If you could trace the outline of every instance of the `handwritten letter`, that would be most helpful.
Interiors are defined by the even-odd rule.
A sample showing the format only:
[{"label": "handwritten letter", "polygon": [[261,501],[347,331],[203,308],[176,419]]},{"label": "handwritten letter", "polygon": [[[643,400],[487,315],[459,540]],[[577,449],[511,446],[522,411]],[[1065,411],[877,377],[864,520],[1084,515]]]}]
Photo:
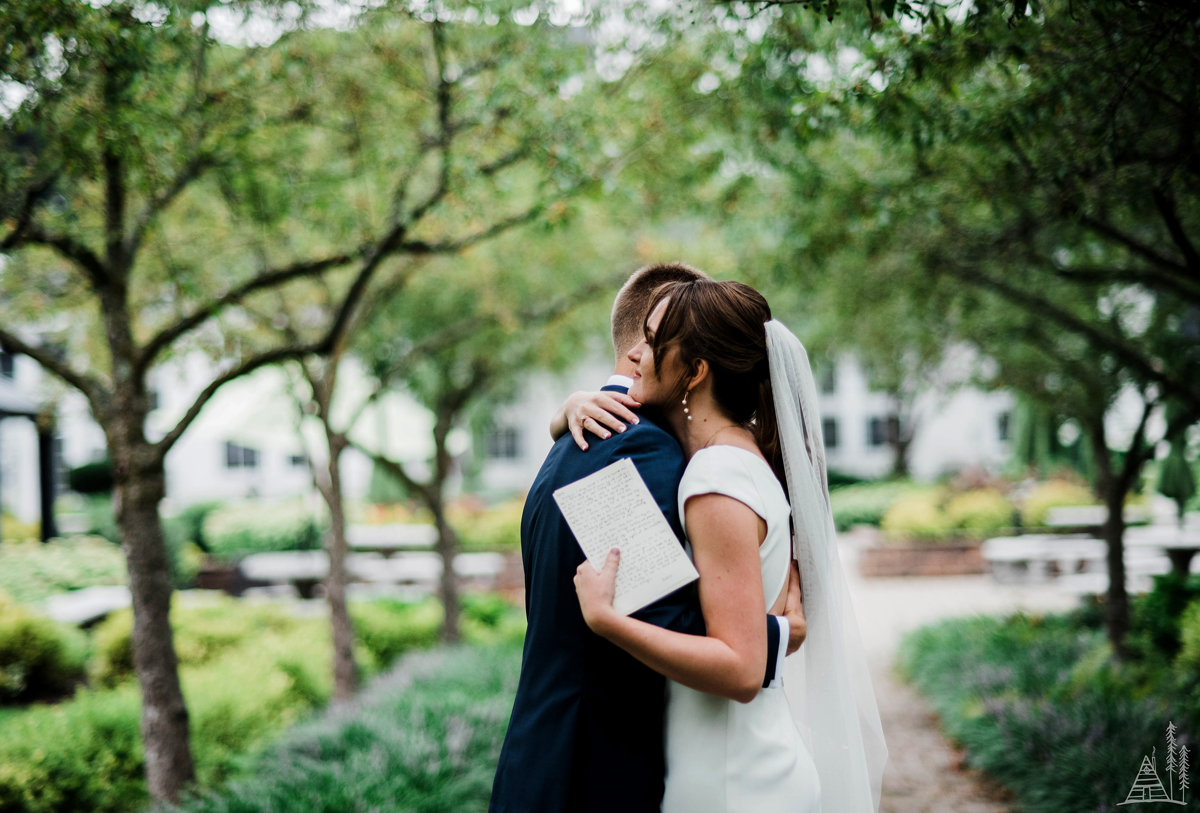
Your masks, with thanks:
[{"label": "handwritten letter", "polygon": [[623,615],[628,615],[697,579],[698,575],[632,461],[626,458],[555,491],[554,498],[589,561],[598,571],[602,569],[609,551],[615,546],[622,552],[617,576],[614,608]]}]

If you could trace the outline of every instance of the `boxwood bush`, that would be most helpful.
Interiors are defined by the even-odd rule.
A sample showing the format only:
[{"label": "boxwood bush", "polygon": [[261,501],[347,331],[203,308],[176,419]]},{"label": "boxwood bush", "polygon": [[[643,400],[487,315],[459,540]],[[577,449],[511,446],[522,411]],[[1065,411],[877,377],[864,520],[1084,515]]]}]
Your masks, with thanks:
[{"label": "boxwood bush", "polygon": [[222,559],[233,560],[252,553],[293,550],[315,550],[321,547],[322,529],[302,502],[293,500],[273,503],[254,501],[221,506],[206,514],[202,525],[204,542],[212,554]]},{"label": "boxwood bush", "polygon": [[0,704],[22,702],[61,694],[70,691],[83,677],[87,651],[87,639],[75,629],[61,625],[17,603],[6,592],[0,591]]},{"label": "boxwood bush", "polygon": [[929,490],[909,481],[903,480],[888,480],[841,486],[831,491],[830,498],[836,527],[838,531],[848,531],[853,525],[862,524],[878,527],[887,511],[896,501],[907,494]]}]

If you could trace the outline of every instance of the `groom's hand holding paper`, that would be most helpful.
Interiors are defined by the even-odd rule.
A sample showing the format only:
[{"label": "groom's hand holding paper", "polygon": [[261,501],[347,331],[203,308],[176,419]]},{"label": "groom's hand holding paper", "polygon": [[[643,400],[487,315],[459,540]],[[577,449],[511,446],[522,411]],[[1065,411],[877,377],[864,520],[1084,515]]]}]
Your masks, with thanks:
[{"label": "groom's hand holding paper", "polygon": [[597,571],[602,569],[610,550],[615,547],[622,552],[615,585],[614,609],[622,615],[628,615],[697,579],[698,575],[632,461],[626,458],[555,491],[554,498],[587,558]]}]

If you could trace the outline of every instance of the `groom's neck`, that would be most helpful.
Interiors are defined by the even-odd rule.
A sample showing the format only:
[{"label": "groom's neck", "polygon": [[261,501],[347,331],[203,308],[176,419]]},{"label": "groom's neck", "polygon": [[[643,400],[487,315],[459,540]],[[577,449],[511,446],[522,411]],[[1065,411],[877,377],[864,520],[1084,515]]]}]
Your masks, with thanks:
[{"label": "groom's neck", "polygon": [[631,378],[637,373],[637,366],[630,360],[627,357],[617,358],[614,371],[614,374]]}]

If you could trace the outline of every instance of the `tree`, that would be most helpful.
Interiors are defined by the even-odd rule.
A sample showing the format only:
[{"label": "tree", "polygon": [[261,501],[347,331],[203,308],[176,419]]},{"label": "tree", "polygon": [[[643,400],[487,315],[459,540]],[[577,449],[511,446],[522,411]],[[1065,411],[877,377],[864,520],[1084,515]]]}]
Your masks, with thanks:
[{"label": "tree", "polygon": [[[453,252],[542,213],[548,187],[560,190],[590,173],[586,159],[538,136],[553,125],[568,133],[577,122],[561,112],[558,84],[578,60],[568,48],[531,77],[538,90],[512,80],[529,43],[510,25],[496,25],[493,39],[510,61],[431,63],[415,58],[446,37],[442,10],[417,18],[403,8],[374,11],[367,22],[391,17],[396,24],[391,39],[358,39],[361,26],[348,32],[307,31],[309,7],[290,3],[164,2],[150,6],[61,1],[6,4],[0,12],[0,80],[25,94],[0,127],[0,247],[8,261],[0,276],[0,346],[29,356],[83,394],[105,435],[114,470],[116,515],[128,561],[135,618],[134,659],[143,699],[142,727],[149,789],[155,799],[173,800],[194,775],[169,619],[170,579],[158,508],[164,493],[164,457],[222,384],[270,364],[336,352],[375,273],[394,256]],[[147,434],[148,375],[158,362],[189,350],[205,350],[219,361],[216,376],[160,438]],[[293,341],[254,329],[253,312],[271,312],[274,294],[304,296],[314,280],[328,294],[324,311],[300,313]],[[237,48],[216,41],[210,22],[232,12],[273,20],[280,35],[269,44]],[[453,98],[460,87],[471,87],[490,104],[454,117]],[[487,22],[512,10],[502,2],[483,14],[475,7],[443,12]],[[541,129],[509,131],[510,116],[540,121]],[[520,162],[538,169],[510,178],[505,172]],[[480,210],[479,186],[486,189],[487,212]]]},{"label": "tree", "polygon": [[[1154,448],[1146,436],[1151,417],[1169,397],[1182,406],[1162,437],[1171,441],[1200,416],[1200,306],[1195,248],[1200,221],[1200,142],[1194,124],[1200,68],[1195,9],[1167,3],[1041,3],[1038,15],[998,13],[1004,7],[979,3],[958,23],[935,4],[896,6],[897,13],[919,11],[905,26],[859,10],[828,28],[803,11],[771,4],[771,22],[757,43],[742,43],[739,84],[758,110],[738,130],[764,159],[794,179],[797,217],[785,249],[793,267],[812,271],[828,285],[847,284],[846,275],[821,274],[832,266],[828,256],[858,258],[856,290],[882,290],[912,304],[929,329],[970,342],[1002,368],[991,380],[1017,386],[1058,414],[1078,419],[1091,450],[1097,491],[1108,505],[1109,587],[1107,606],[1110,639],[1120,657],[1128,621],[1123,564],[1123,500]],[[1143,418],[1126,448],[1116,448],[1104,420],[1122,390],[1143,394]],[[813,190],[836,190],[843,202],[814,213]],[[849,239],[840,245],[818,240],[831,217]],[[853,160],[833,161],[839,150]]]},{"label": "tree", "polygon": [[437,550],[443,562],[440,590],[444,608],[443,641],[459,641],[457,576],[452,565],[459,549],[458,536],[447,514],[447,485],[457,466],[450,442],[453,432],[480,418],[485,424],[495,407],[511,397],[522,377],[537,369],[559,369],[578,361],[587,346],[591,326],[596,321],[585,306],[606,298],[625,279],[580,251],[581,244],[558,232],[541,238],[521,233],[460,259],[440,261],[414,282],[405,299],[396,302],[364,329],[360,349],[375,382],[376,398],[385,399],[389,391],[401,391],[415,398],[432,413],[432,455],[423,473],[395,458],[388,448],[364,440],[354,444],[397,480],[431,512],[438,533]]}]

